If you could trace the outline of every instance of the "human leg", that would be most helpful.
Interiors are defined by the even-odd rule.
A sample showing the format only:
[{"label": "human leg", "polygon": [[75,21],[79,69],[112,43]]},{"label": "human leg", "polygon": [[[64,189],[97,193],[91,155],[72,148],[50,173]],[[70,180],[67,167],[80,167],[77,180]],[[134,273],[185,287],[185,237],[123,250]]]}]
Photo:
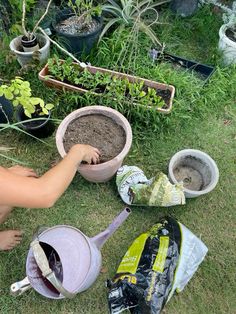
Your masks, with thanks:
[{"label": "human leg", "polygon": [[[13,248],[20,243],[22,235],[22,232],[18,230],[8,230],[4,231],[0,231],[0,251],[3,250],[9,250]],[[0,207],[0,223],[4,222],[7,217],[10,213],[13,207],[2,205]]]},{"label": "human leg", "polygon": [[5,221],[7,217],[10,213],[12,211],[12,207],[5,205],[0,205],[0,223],[1,223]]}]

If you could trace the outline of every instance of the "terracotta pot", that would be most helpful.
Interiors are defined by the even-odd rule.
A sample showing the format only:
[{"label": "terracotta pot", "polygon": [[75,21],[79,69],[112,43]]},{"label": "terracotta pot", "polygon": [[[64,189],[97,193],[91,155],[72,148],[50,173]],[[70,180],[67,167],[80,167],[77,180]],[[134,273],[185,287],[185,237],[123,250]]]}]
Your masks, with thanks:
[{"label": "terracotta pot", "polygon": [[[131,82],[139,82],[143,81],[145,86],[150,87],[155,89],[168,90],[169,90],[171,94],[168,103],[166,103],[166,108],[157,108],[157,112],[168,113],[171,111],[172,107],[173,100],[175,92],[175,87],[171,85],[160,83],[150,80],[118,72],[102,68],[92,66],[88,66],[87,68],[89,72],[93,73],[94,74],[97,72],[105,73],[118,77],[122,79],[127,79]],[[56,79],[47,76],[49,75],[48,64],[46,64],[44,68],[40,71],[39,75],[39,79],[43,81],[47,86],[65,90],[71,90],[76,91],[81,93],[85,93],[89,91],[88,90],[80,88],[71,84],[65,83]],[[100,95],[102,94],[98,94],[96,95]]]},{"label": "terracotta pot", "polygon": [[63,158],[66,154],[64,147],[63,142],[64,135],[69,124],[74,120],[82,116],[93,114],[99,114],[104,115],[111,118],[124,129],[126,136],[126,140],[125,145],[122,151],[114,158],[106,162],[100,164],[94,165],[81,164],[78,169],[79,173],[87,180],[93,182],[105,182],[109,180],[114,176],[118,169],[122,164],[123,160],[128,153],[130,149],[132,142],[132,130],[130,125],[126,118],[122,114],[115,110],[108,107],[98,106],[89,106],[74,111],[65,118],[60,124],[56,133],[56,144],[59,153]]}]

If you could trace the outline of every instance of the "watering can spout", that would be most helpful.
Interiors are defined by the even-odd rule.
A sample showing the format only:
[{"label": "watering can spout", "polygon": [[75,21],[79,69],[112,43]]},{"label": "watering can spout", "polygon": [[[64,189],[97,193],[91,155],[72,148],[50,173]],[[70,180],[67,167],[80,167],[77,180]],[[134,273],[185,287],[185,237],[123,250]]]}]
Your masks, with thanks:
[{"label": "watering can spout", "polygon": [[91,239],[98,249],[100,250],[104,244],[119,227],[127,218],[131,212],[131,209],[127,207],[127,208],[124,209],[113,221],[104,231],[95,236]]}]

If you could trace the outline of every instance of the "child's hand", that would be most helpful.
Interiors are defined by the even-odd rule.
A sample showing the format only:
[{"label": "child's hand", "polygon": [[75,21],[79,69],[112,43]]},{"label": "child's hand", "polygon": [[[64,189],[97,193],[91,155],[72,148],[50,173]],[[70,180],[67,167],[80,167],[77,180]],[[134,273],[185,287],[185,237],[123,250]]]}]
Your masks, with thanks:
[{"label": "child's hand", "polygon": [[76,152],[76,151],[80,153],[82,152],[82,161],[84,161],[88,163],[89,164],[93,163],[94,164],[100,163],[99,162],[99,158],[101,154],[99,150],[98,149],[93,147],[89,145],[83,144],[76,144],[70,149],[72,150]]},{"label": "child's hand", "polygon": [[38,176],[33,169],[25,167],[19,166],[21,165],[15,165],[17,166],[13,166],[7,169],[9,170],[9,171],[17,175],[27,177],[33,177],[37,178]]}]

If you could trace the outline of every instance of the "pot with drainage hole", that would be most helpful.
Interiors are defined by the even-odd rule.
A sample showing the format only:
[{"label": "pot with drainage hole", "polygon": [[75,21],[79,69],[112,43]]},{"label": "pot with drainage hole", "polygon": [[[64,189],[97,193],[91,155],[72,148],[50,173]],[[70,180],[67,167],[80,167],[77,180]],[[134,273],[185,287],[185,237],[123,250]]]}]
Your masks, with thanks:
[{"label": "pot with drainage hole", "polygon": [[103,245],[107,240],[127,218],[132,210],[125,208],[104,231],[93,237],[89,238],[78,229],[71,226],[63,225],[54,226],[45,230],[36,237],[31,243],[26,262],[26,273],[27,277],[21,281],[12,284],[10,290],[12,295],[20,295],[25,291],[32,287],[40,294],[48,298],[53,299],[73,298],[77,294],[86,290],[94,283],[100,271],[102,259],[100,251]]},{"label": "pot with drainage hole", "polygon": [[191,149],[185,149],[176,153],[171,159],[169,163],[169,179],[175,184],[179,182],[183,182],[184,191],[186,198],[194,198],[208,193],[214,189],[218,182],[219,178],[219,171],[217,166],[214,160],[207,154],[199,150]]}]

